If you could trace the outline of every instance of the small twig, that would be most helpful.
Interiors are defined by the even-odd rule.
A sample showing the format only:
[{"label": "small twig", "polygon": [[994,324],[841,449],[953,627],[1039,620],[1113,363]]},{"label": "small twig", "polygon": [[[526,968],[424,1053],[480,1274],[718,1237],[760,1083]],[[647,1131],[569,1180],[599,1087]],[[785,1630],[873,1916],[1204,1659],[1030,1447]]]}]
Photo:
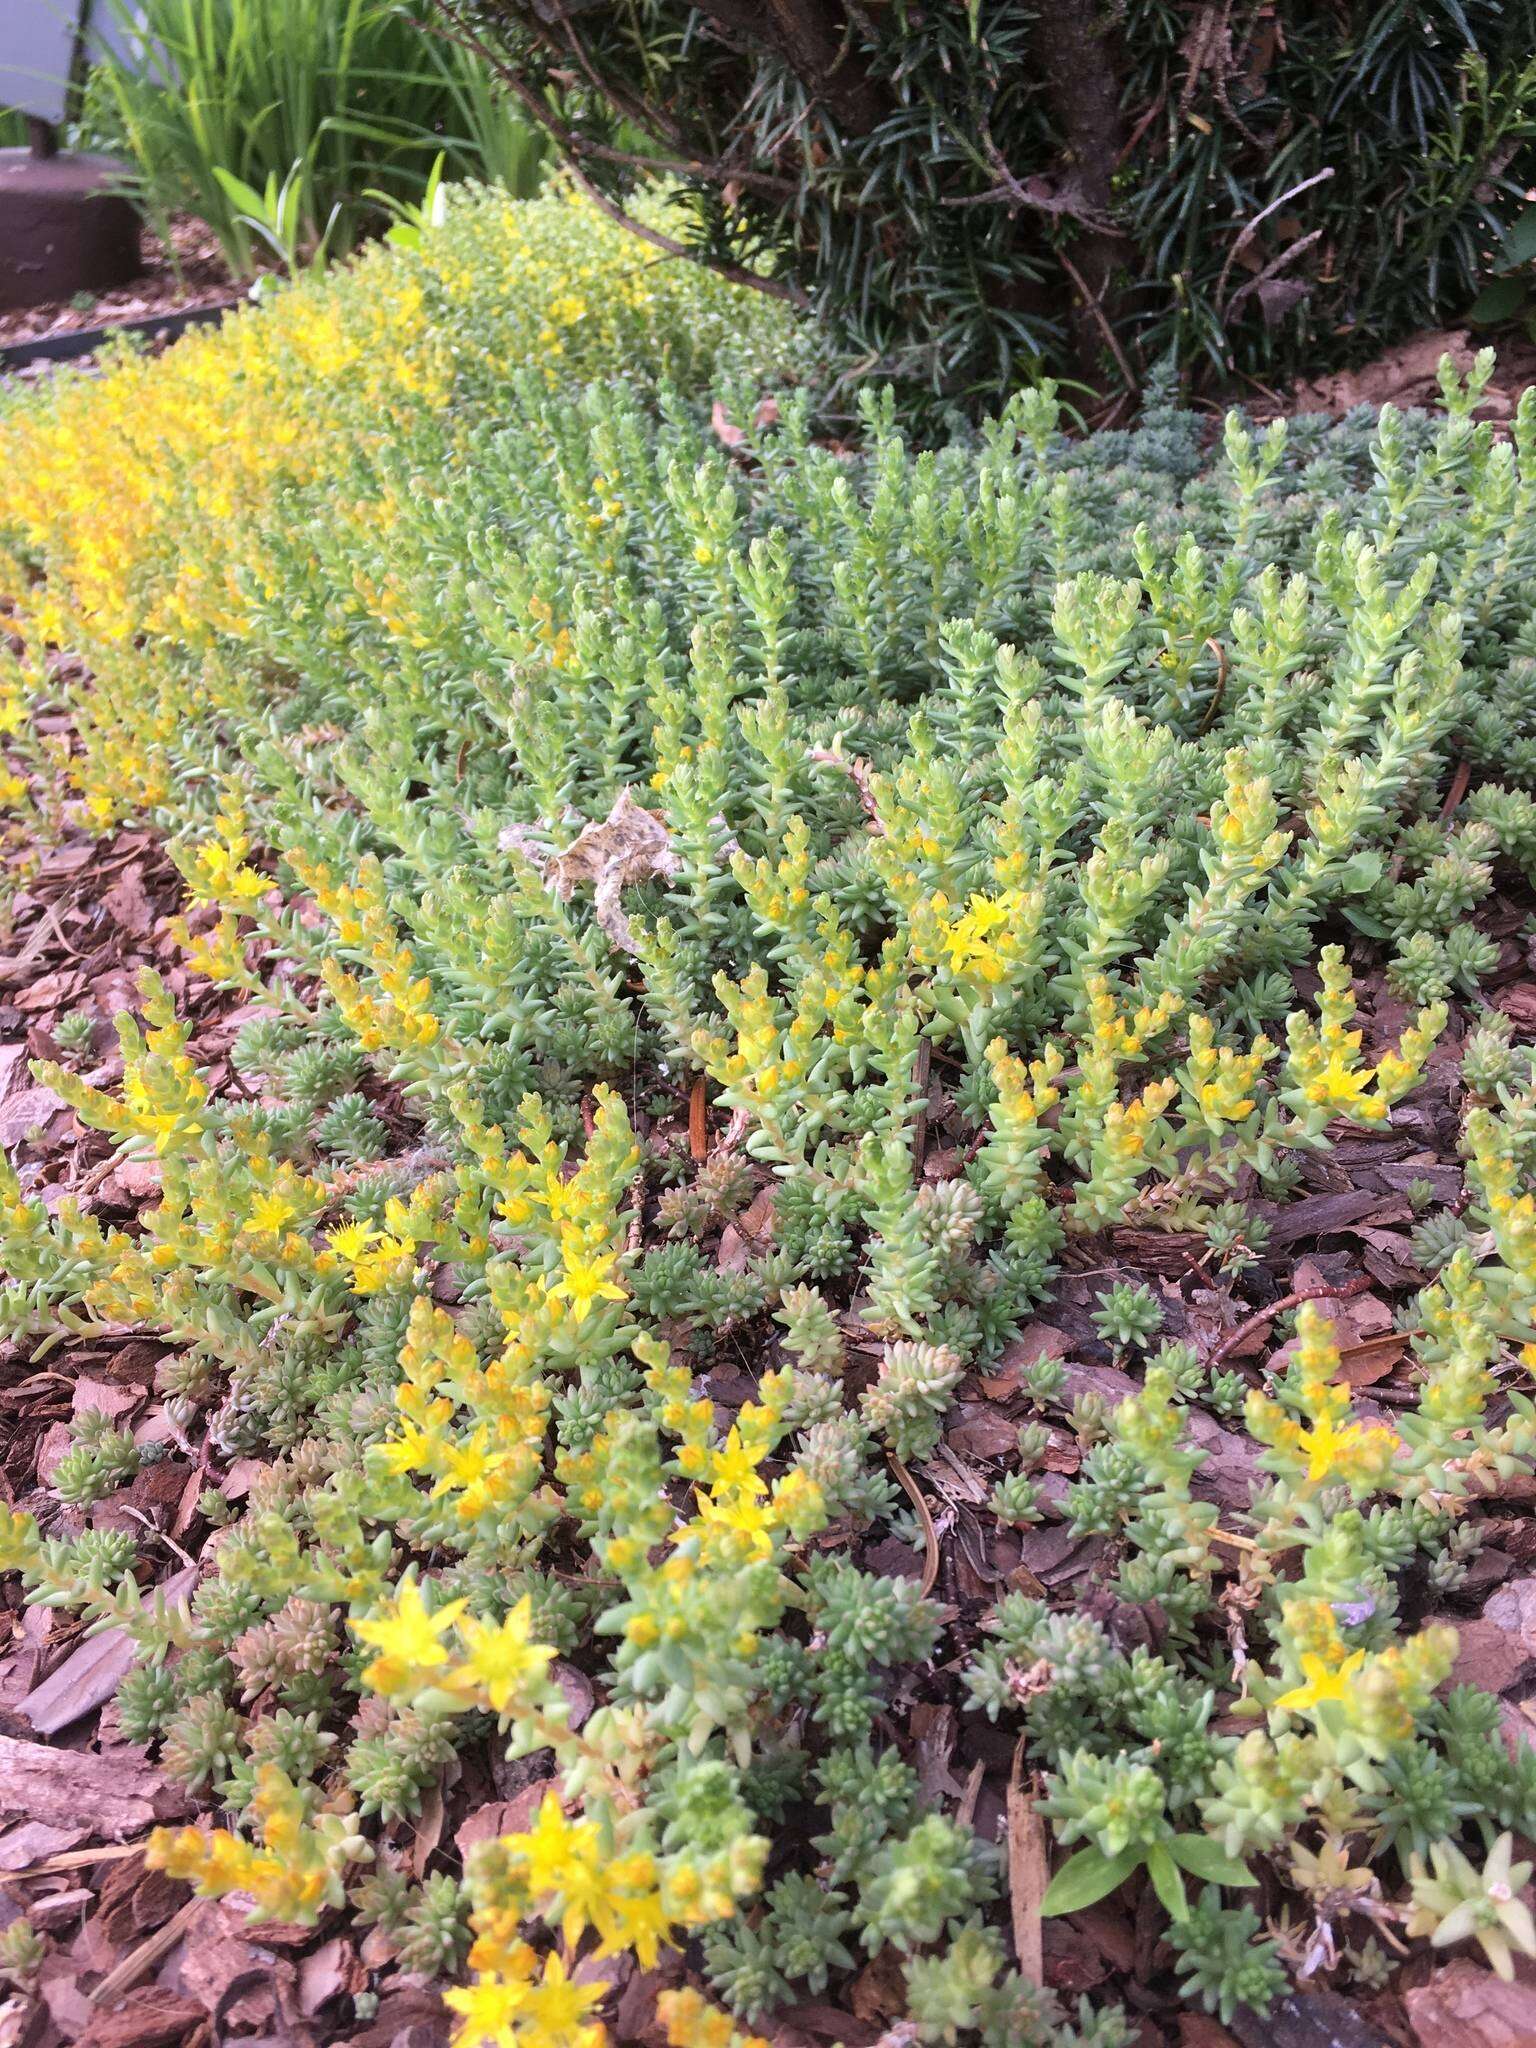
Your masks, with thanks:
[{"label": "small twig", "polygon": [[1139,389],[1139,382],[1098,299],[1089,289],[1081,273],[1064,251],[1057,250],[1057,256],[1101,332],[1112,355],[1128,387],[1133,391]]},{"label": "small twig", "polygon": [[913,1088],[920,1099],[913,1123],[912,1147],[913,1175],[916,1181],[921,1182],[927,1138],[928,1112],[928,1096],[931,1066],[932,1041],[924,1038],[919,1045],[914,1065]]},{"label": "small twig", "polygon": [[142,1841],[62,1852],[41,1861],[0,1875],[0,1887],[7,1887],[42,1877],[85,1868],[142,1854],[144,1849]]},{"label": "small twig", "polygon": [[[465,32],[457,19],[437,0],[443,25],[436,32],[481,56],[552,141],[574,183],[597,208],[627,230],[668,255],[713,270],[724,279],[787,302],[802,310],[809,308],[809,296],[795,286],[730,263],[707,259],[685,244],[640,221],[595,187],[580,167],[578,156],[625,162],[625,153],[589,144],[560,121],[516,69],[497,56],[481,39]],[[709,178],[711,170],[701,163],[687,166],[693,174]]]},{"label": "small twig", "polygon": [[925,1565],[920,1586],[920,1597],[926,1597],[932,1590],[936,1582],[939,1568],[939,1549],[937,1536],[931,1513],[924,1497],[906,1466],[893,1452],[890,1456],[890,1464],[898,1480],[911,1500],[923,1528],[926,1547]]},{"label": "small twig", "polygon": [[573,160],[567,158],[567,169],[574,182],[598,209],[633,234],[671,256],[712,270],[725,280],[787,302],[802,311],[808,309],[811,300],[805,292],[780,280],[766,277],[733,264],[707,260],[681,242],[639,221],[596,188]]},{"label": "small twig", "polygon": [[1208,636],[1203,644],[1215,652],[1218,663],[1218,673],[1215,688],[1209,705],[1197,731],[1197,737],[1205,734],[1212,724],[1222,704],[1229,670],[1228,658],[1224,649],[1214,636]]},{"label": "small twig", "polygon": [[[1214,295],[1219,310],[1225,310],[1225,288],[1233,263],[1252,238],[1261,223],[1289,200],[1319,184],[1331,180],[1336,174],[1334,167],[1327,166],[1280,194],[1248,221],[1230,246]],[[1300,243],[1291,245],[1283,254],[1288,261]],[[1257,280],[1252,280],[1238,295],[1243,296]],[[1268,276],[1271,270],[1266,269],[1260,277]]]},{"label": "small twig", "polygon": [[986,1772],[985,1760],[977,1759],[965,1784],[955,1816],[956,1825],[964,1830],[973,1827],[976,1806]]},{"label": "small twig", "polygon": [[695,1078],[690,1092],[688,1125],[690,1156],[695,1163],[704,1161],[708,1151],[708,1141],[706,1107],[706,1076],[701,1072]]},{"label": "small twig", "polygon": [[1348,1300],[1365,1293],[1373,1283],[1367,1275],[1341,1285],[1321,1285],[1294,1291],[1255,1313],[1223,1338],[1206,1361],[1208,1372],[1218,1365],[1256,1331],[1262,1329],[1284,1312],[1312,1300],[1323,1299]]},{"label": "small twig", "polygon": [[1471,775],[1470,763],[1465,759],[1459,759],[1452,781],[1440,813],[1441,825],[1447,824],[1465,796]]},{"label": "small twig", "polygon": [[92,2005],[103,2005],[134,1985],[173,1948],[204,1902],[196,1897],[186,1902],[169,1921],[128,1954],[87,1996]]}]

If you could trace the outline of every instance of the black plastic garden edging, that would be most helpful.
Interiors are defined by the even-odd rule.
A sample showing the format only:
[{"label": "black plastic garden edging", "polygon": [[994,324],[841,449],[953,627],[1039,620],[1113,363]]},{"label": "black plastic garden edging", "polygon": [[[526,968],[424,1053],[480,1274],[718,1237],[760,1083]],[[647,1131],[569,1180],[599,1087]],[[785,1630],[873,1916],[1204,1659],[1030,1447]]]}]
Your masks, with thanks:
[{"label": "black plastic garden edging", "polygon": [[174,339],[191,326],[220,321],[229,312],[247,303],[243,296],[168,314],[42,337],[0,347],[0,370],[14,370],[39,361],[65,361],[95,353],[116,335],[135,334],[152,338]]}]

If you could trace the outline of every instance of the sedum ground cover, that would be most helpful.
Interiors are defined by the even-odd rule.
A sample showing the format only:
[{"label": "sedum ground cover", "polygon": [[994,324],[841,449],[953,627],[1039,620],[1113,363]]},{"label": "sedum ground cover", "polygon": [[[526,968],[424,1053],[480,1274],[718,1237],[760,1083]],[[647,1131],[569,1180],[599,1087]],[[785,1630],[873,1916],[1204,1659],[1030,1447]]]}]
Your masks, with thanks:
[{"label": "sedum ground cover", "polygon": [[[127,1224],[8,1168],[0,1217],[4,1332],[26,1364],[126,1331],[156,1339],[167,1428],[205,1473],[196,1587],[167,1600],[133,1536],[96,1513],[158,1451],[91,1410],[47,1479],[3,1516],[3,1556],[26,1595],[137,1643],[116,1713],[210,1816],[154,1839],[157,1866],[281,1921],[372,1928],[373,1951],[442,1982],[460,2043],[572,2048],[643,2036],[725,2048],[789,2008],[847,2017],[847,2040],[1096,2048],[1155,2038],[1181,1998],[1234,2025],[1305,1983],[1363,1999],[1430,1947],[1472,1942],[1502,1976],[1536,1948],[1515,1837],[1536,1833],[1536,1762],[1500,1740],[1500,1701],[1452,1678],[1455,1598],[1479,1560],[1485,1500],[1535,1472],[1536,1061],[1484,992],[1502,977],[1536,870],[1536,402],[1500,438],[1473,417],[1487,365],[1444,381],[1444,413],[1224,428],[1155,401],[1133,430],[1069,439],[1048,386],[920,453],[873,390],[848,441],[829,440],[787,373],[809,353],[781,310],[667,265],[571,202],[465,199],[418,250],[377,253],[222,330],[10,405],[0,422],[0,568],[13,605],[3,673],[14,862],[63,829],[154,829],[183,881],[180,981],[228,1019],[226,1059],[201,1059],[187,1004],[150,972],[105,1067],[90,1015],[64,1020],[39,1075],[151,1190]],[[1445,1165],[1414,1179],[1388,1404],[1294,1258],[1310,1202],[1389,1144],[1425,1088],[1442,1104]],[[1135,1920],[1137,1949],[1079,1998],[1044,1981],[1041,1921]],[[415,1825],[494,1756],[506,1824],[466,1852],[407,1856]],[[916,1738],[943,1715],[981,1742],[955,1774]]]}]

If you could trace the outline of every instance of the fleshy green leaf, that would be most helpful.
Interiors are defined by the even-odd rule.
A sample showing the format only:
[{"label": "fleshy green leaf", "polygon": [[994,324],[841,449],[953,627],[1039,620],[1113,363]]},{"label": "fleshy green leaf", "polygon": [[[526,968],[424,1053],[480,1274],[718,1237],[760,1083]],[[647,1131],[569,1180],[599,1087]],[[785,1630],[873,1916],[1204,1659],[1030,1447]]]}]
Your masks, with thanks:
[{"label": "fleshy green leaf", "polygon": [[1052,1917],[1081,1910],[1103,1898],[1125,1880],[1141,1861],[1141,1850],[1132,1846],[1113,1858],[1106,1857],[1099,1849],[1091,1845],[1075,1853],[1055,1875],[1047,1889],[1041,1904],[1042,1917]]},{"label": "fleshy green leaf", "polygon": [[1242,1887],[1254,1885],[1258,1881],[1242,1861],[1225,1853],[1219,1843],[1208,1837],[1187,1835],[1174,1838],[1168,1845],[1169,1852],[1178,1865],[1203,1881],[1234,1887]]},{"label": "fleshy green leaf", "polygon": [[1160,1901],[1173,1920],[1180,1921],[1187,1916],[1188,1902],[1182,1875],[1167,1845],[1156,1843],[1147,1850],[1145,1859],[1149,1877]]}]

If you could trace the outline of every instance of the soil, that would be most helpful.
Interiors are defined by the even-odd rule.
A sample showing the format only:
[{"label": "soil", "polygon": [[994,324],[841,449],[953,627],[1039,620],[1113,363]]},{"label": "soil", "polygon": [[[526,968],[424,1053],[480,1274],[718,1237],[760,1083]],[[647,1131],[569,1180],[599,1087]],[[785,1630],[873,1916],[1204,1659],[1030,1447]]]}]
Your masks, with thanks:
[{"label": "soil", "polygon": [[1523,390],[1536,382],[1536,341],[1520,326],[1485,332],[1461,328],[1425,332],[1387,350],[1359,369],[1334,373],[1298,383],[1283,395],[1269,394],[1249,409],[1266,418],[1280,412],[1341,414],[1358,405],[1439,408],[1437,367],[1447,352],[1463,377],[1481,348],[1493,346],[1498,361],[1477,416],[1499,422],[1511,419]]}]

